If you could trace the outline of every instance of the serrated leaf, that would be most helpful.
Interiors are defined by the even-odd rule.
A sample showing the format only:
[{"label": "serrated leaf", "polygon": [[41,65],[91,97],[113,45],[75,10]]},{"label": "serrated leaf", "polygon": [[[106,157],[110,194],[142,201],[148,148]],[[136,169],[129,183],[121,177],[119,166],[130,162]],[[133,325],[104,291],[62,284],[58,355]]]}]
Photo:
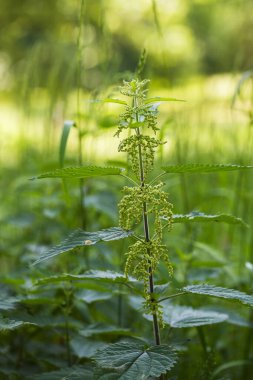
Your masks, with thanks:
[{"label": "serrated leaf", "polygon": [[72,367],[67,367],[62,369],[58,371],[53,371],[45,373],[34,375],[27,378],[30,380],[36,379],[37,380],[77,380],[92,379],[93,377],[93,372],[91,368],[86,366],[74,366]]},{"label": "serrated leaf", "polygon": [[227,171],[242,170],[253,169],[253,166],[249,165],[247,166],[243,165],[229,164],[213,164],[215,165],[209,164],[187,164],[183,165],[175,165],[163,166],[162,169],[167,173],[205,173],[218,172]]},{"label": "serrated leaf", "polygon": [[59,156],[60,166],[62,167],[64,163],[65,152],[66,148],[67,142],[71,128],[76,126],[75,122],[71,120],[65,120],[64,123],[61,138],[59,150]]},{"label": "serrated leaf", "polygon": [[232,215],[221,213],[223,214],[220,214],[210,215],[198,212],[194,212],[187,214],[183,215],[179,214],[174,214],[173,217],[173,223],[181,223],[202,222],[221,222],[229,224],[240,224],[244,226],[248,226],[247,225],[241,218],[236,217]]},{"label": "serrated leaf", "polygon": [[134,343],[114,343],[116,344],[111,344],[99,351],[94,357],[99,367],[109,369],[110,367],[115,374],[115,370],[119,370],[118,380],[127,380],[140,379],[144,380],[150,377],[159,377],[162,373],[166,373],[168,371],[176,364],[177,356],[174,350],[170,346],[166,345],[152,346],[147,348],[142,345]]},{"label": "serrated leaf", "polygon": [[8,297],[10,298],[0,298],[0,310],[10,310],[15,309],[15,307],[17,303],[19,300],[17,298],[13,297]]},{"label": "serrated leaf", "polygon": [[124,169],[120,168],[112,167],[107,167],[87,166],[84,166],[80,167],[68,167],[60,169],[56,169],[53,171],[45,173],[31,179],[55,178],[84,178],[100,176],[116,175],[120,175],[121,173]]},{"label": "serrated leaf", "polygon": [[143,103],[147,104],[166,101],[172,102],[174,101],[185,102],[185,100],[173,98],[167,97],[151,97],[153,98],[149,98],[143,101],[145,102]]},{"label": "serrated leaf", "polygon": [[253,296],[247,294],[233,289],[229,289],[205,284],[202,284],[198,285],[192,285],[184,287],[183,290],[188,293],[193,293],[195,294],[211,296],[221,298],[240,301],[242,303],[249,306],[253,306]]},{"label": "serrated leaf", "polygon": [[133,233],[133,231],[126,231],[118,227],[111,227],[113,228],[105,229],[100,231],[94,232],[89,232],[79,229],[70,234],[62,243],[52,248],[41,255],[32,265],[35,265],[59,255],[65,252],[67,252],[79,247],[81,247],[93,245],[100,241],[109,241],[122,239],[131,236]]},{"label": "serrated leaf", "polygon": [[194,309],[190,307],[187,307],[175,305],[164,306],[164,316],[163,316],[165,323],[169,324],[172,328],[183,328],[200,326],[207,325],[224,322],[228,319],[228,315],[224,313],[221,313],[213,311],[198,309]]},{"label": "serrated leaf", "polygon": [[133,282],[137,281],[137,280],[131,277],[126,278],[123,274],[115,272],[109,271],[91,270],[82,274],[78,275],[66,274],[55,276],[48,277],[40,279],[35,282],[35,285],[46,285],[54,283],[58,283],[64,281],[76,281],[95,280],[96,282],[119,283],[124,283]]},{"label": "serrated leaf", "polygon": [[5,318],[0,318],[0,332],[4,332],[17,329],[26,326],[31,325],[36,326],[36,324],[35,323],[20,321],[12,320]]}]

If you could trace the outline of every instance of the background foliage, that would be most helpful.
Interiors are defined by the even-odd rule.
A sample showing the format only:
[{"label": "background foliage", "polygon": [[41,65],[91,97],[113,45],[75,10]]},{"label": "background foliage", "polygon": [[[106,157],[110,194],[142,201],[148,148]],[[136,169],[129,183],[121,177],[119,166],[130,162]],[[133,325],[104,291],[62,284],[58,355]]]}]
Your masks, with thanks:
[{"label": "background foliage", "polygon": [[[150,96],[160,95],[186,99],[187,103],[171,103],[160,106],[160,138],[169,142],[160,147],[156,163],[157,168],[178,164],[252,164],[252,97],[253,37],[251,30],[253,13],[251,0],[183,0],[123,1],[113,0],[81,1],[0,0],[0,74],[1,130],[0,149],[0,277],[0,330],[1,336],[0,379],[28,379],[93,378],[93,355],[108,343],[127,341],[141,347],[152,340],[150,321],[142,316],[140,297],[127,287],[121,277],[114,274],[123,271],[128,240],[104,242],[75,250],[37,266],[29,266],[46,250],[62,241],[75,229],[82,228],[88,231],[99,231],[118,225],[117,203],[121,197],[120,189],[125,185],[124,178],[113,177],[65,180],[51,179],[28,181],[31,177],[65,166],[80,164],[127,167],[126,158],[123,153],[117,153],[117,139],[111,139],[117,127],[119,105],[90,100],[117,97],[122,78],[131,78],[144,47],[148,55],[143,75],[151,79]],[[207,284],[211,286],[232,288],[252,295],[253,258],[252,217],[252,175],[250,171],[224,172],[208,174],[168,174],[166,185],[176,215],[232,214],[244,221],[249,227],[216,223],[175,224],[166,241],[174,268],[174,280],[170,279],[165,268],[161,265],[157,276],[158,292],[175,291],[189,285]],[[206,296],[189,292],[171,301],[165,301],[167,326],[162,333],[163,342],[177,346],[179,353],[178,363],[171,372],[172,379],[250,379],[252,368],[252,309],[223,299],[210,298],[209,304]],[[59,147],[65,120],[74,120],[76,124],[68,123],[70,136],[59,161]],[[231,103],[240,77],[246,71],[240,90],[236,95],[233,109]],[[87,270],[96,271],[85,276]]]}]

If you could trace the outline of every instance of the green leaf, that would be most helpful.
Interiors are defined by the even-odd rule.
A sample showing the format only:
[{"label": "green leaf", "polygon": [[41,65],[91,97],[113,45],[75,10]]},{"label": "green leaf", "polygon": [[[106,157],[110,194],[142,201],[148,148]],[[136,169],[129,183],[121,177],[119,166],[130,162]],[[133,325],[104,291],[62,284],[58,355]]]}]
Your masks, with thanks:
[{"label": "green leaf", "polygon": [[79,358],[90,358],[95,355],[96,351],[106,345],[106,343],[92,339],[88,339],[80,336],[76,336],[75,338],[71,339],[70,345],[75,355]]},{"label": "green leaf", "polygon": [[107,98],[102,100],[104,103],[113,103],[127,105],[127,102],[119,99]]},{"label": "green leaf", "polygon": [[10,310],[15,309],[15,307],[17,303],[19,300],[17,298],[13,297],[8,297],[10,298],[0,298],[0,310]]},{"label": "green leaf", "polygon": [[84,178],[100,176],[115,175],[120,175],[121,173],[124,169],[120,168],[112,167],[107,167],[87,166],[84,166],[80,167],[69,167],[60,169],[56,169],[53,171],[45,173],[31,179],[53,178]]},{"label": "green leaf", "polygon": [[99,282],[104,283],[102,282],[111,283],[123,283],[136,282],[137,280],[131,277],[126,278],[124,274],[119,273],[110,271],[92,270],[88,271],[83,274],[78,275],[66,274],[56,276],[52,276],[40,279],[35,282],[35,285],[47,285],[64,281],[79,281],[95,280],[97,284]]},{"label": "green leaf", "polygon": [[151,97],[153,98],[149,98],[144,101],[145,104],[155,103],[160,102],[167,101],[172,102],[174,101],[185,102],[185,100],[173,98],[167,97]]},{"label": "green leaf", "polygon": [[213,311],[198,309],[194,309],[190,307],[187,307],[175,305],[164,306],[164,321],[172,327],[175,328],[180,328],[193,327],[207,325],[224,322],[228,319],[228,315],[224,313],[221,313]]},{"label": "green leaf", "polygon": [[25,326],[30,325],[36,326],[36,324],[35,323],[20,321],[12,320],[5,318],[0,318],[0,332],[4,332],[17,329]]},{"label": "green leaf", "polygon": [[135,343],[122,343],[109,344],[108,346],[98,351],[94,358],[96,361],[99,367],[111,369],[113,374],[117,369],[119,372],[118,379],[123,380],[127,380],[140,379],[144,380],[152,377],[159,377],[162,373],[166,373],[168,371],[176,364],[177,358],[175,351],[170,346],[166,345],[152,346],[147,348],[143,345]]},{"label": "green leaf", "polygon": [[203,222],[221,222],[229,224],[240,224],[244,226],[248,225],[240,218],[227,214],[222,214],[210,215],[198,212],[191,212],[191,213],[184,215],[178,214],[174,214],[173,217],[173,223],[182,223]]},{"label": "green leaf", "polygon": [[131,236],[133,233],[133,231],[126,231],[118,227],[111,227],[113,228],[105,229],[100,231],[94,232],[87,232],[79,229],[70,234],[62,243],[52,248],[41,255],[32,265],[35,265],[52,258],[61,254],[72,250],[78,247],[82,247],[86,246],[93,245],[100,241],[109,241],[122,239]]},{"label": "green leaf", "polygon": [[59,156],[60,166],[62,167],[64,163],[65,152],[68,138],[70,131],[71,128],[76,126],[75,122],[71,120],[68,120],[64,121],[64,124],[61,137],[59,152]]},{"label": "green leaf", "polygon": [[30,380],[36,379],[37,380],[76,380],[93,379],[93,373],[91,368],[86,366],[74,366],[72,367],[67,367],[62,369],[58,371],[53,371],[45,373],[30,376],[30,377],[27,378]]},{"label": "green leaf", "polygon": [[80,331],[80,334],[85,337],[90,337],[96,335],[129,335],[133,336],[133,334],[130,330],[130,329],[113,326],[106,324],[100,323],[96,323],[85,327],[85,329]]},{"label": "green leaf", "polygon": [[221,298],[240,301],[242,303],[249,306],[253,306],[253,296],[247,294],[233,289],[229,289],[205,284],[202,284],[198,285],[192,285],[184,287],[183,290],[188,293],[193,293],[195,294],[211,296]]},{"label": "green leaf", "polygon": [[205,173],[216,172],[229,171],[240,170],[253,169],[253,166],[250,165],[248,166],[232,164],[213,164],[215,165],[209,164],[186,164],[184,165],[175,165],[163,166],[162,169],[167,173]]},{"label": "green leaf", "polygon": [[[234,360],[223,364],[216,368],[212,374],[211,379],[211,380],[216,378],[216,376],[220,374],[222,372],[232,368],[248,365],[251,366],[253,366],[253,364],[252,360]],[[226,378],[221,378],[224,379]]]}]

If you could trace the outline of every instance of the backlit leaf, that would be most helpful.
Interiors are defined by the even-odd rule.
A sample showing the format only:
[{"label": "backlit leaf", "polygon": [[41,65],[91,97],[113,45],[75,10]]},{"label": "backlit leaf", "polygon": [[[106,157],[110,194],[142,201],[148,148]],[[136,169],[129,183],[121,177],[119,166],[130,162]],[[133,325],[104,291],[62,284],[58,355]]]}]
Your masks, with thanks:
[{"label": "backlit leaf", "polygon": [[60,166],[62,167],[64,163],[65,152],[66,148],[67,142],[71,128],[76,126],[75,122],[71,120],[64,121],[64,123],[61,138],[59,152],[59,156]]},{"label": "backlit leaf", "polygon": [[209,164],[186,164],[184,165],[175,165],[163,166],[162,169],[167,173],[205,173],[216,172],[229,171],[240,170],[253,169],[253,166],[249,165],[250,166],[231,164],[213,164],[215,165]]},{"label": "backlit leaf", "polygon": [[210,215],[198,212],[194,212],[187,214],[183,215],[179,214],[174,214],[173,217],[173,223],[185,223],[200,222],[204,223],[209,222],[221,222],[229,224],[240,224],[244,226],[247,226],[243,221],[242,219],[228,214],[218,214]]},{"label": "backlit leaf", "polygon": [[181,102],[185,102],[185,100],[173,98],[167,97],[151,97],[153,98],[149,98],[143,101],[145,102],[143,103],[147,104],[161,102],[167,101],[170,102],[178,101]]},{"label": "backlit leaf", "polygon": [[45,173],[31,179],[55,178],[84,178],[100,176],[116,175],[120,175],[123,169],[119,168],[111,167],[107,167],[87,166],[84,166],[80,167],[68,167],[60,169],[56,169],[53,171]]}]

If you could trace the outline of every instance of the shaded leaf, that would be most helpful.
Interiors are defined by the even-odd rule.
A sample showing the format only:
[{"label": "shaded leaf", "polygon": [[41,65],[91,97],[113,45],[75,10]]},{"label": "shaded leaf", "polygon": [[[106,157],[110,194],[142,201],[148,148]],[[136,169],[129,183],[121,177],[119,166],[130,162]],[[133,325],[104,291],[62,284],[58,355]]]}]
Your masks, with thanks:
[{"label": "shaded leaf", "polygon": [[241,170],[252,169],[253,167],[253,166],[249,166],[232,164],[213,164],[215,165],[209,164],[186,164],[184,165],[175,165],[163,166],[162,169],[167,173],[206,173],[215,172],[228,171]]},{"label": "shaded leaf", "polygon": [[90,337],[96,335],[132,335],[132,333],[129,329],[125,328],[122,328],[101,323],[96,323],[85,327],[85,329],[80,331],[80,334],[85,337]]},{"label": "shaded leaf", "polygon": [[13,297],[8,297],[10,298],[0,298],[0,310],[10,310],[15,309],[15,307],[17,303],[19,300],[17,298]]},{"label": "shaded leaf", "polygon": [[246,305],[253,306],[253,296],[247,294],[233,289],[229,289],[205,284],[202,284],[198,285],[192,285],[184,287],[183,290],[188,293],[192,293],[202,295],[206,295],[221,298],[240,301],[242,303]]},{"label": "shaded leaf", "polygon": [[56,283],[64,281],[76,281],[95,280],[96,282],[119,283],[125,283],[138,281],[135,279],[130,277],[126,278],[124,274],[110,271],[91,270],[89,271],[79,275],[65,274],[43,278],[36,281],[35,285],[47,285],[49,284]]},{"label": "shaded leaf", "polygon": [[31,322],[27,322],[21,321],[12,320],[5,318],[0,318],[0,332],[4,332],[17,329],[26,326],[31,325],[36,326],[36,324]]},{"label": "shaded leaf", "polygon": [[29,377],[28,376],[29,380],[37,379],[35,380],[77,380],[92,379],[93,377],[93,372],[91,368],[87,366],[74,366],[72,367],[67,367],[62,369],[58,371],[54,371],[35,375]]},{"label": "shaded leaf", "polygon": [[31,179],[55,178],[85,178],[99,176],[116,175],[120,175],[123,169],[114,167],[107,167],[87,166],[83,166],[79,167],[68,167],[60,169],[56,169],[53,171],[45,173]]},{"label": "shaded leaf", "polygon": [[70,345],[75,355],[79,358],[91,358],[96,352],[99,348],[101,349],[102,347],[106,345],[107,344],[103,342],[85,338],[83,337],[78,336],[72,339],[71,340]]},{"label": "shaded leaf", "polygon": [[62,167],[64,163],[65,152],[66,148],[67,142],[71,128],[76,126],[75,122],[71,120],[65,120],[64,123],[61,138],[59,150],[59,156],[60,166]]},{"label": "shaded leaf", "polygon": [[159,377],[162,373],[166,373],[168,371],[176,364],[177,358],[175,351],[170,346],[166,345],[152,346],[148,348],[140,344],[132,343],[126,343],[122,342],[122,343],[111,344],[99,351],[94,357],[99,367],[111,369],[114,374],[116,369],[120,371],[120,375],[118,375],[118,379],[123,380],[127,380],[140,379],[145,380],[152,376]]},{"label": "shaded leaf", "polygon": [[164,306],[164,316],[163,316],[165,323],[169,324],[172,328],[182,328],[200,326],[207,325],[224,322],[228,319],[228,315],[224,313],[221,313],[213,311],[198,309],[194,309],[190,307],[187,307],[175,305]]},{"label": "shaded leaf", "polygon": [[[198,212],[194,212],[187,214],[183,215],[179,214],[174,214],[173,217],[173,223],[181,223],[202,222],[221,222],[229,224],[240,224],[244,226],[247,226],[247,224],[243,222],[244,221],[240,218],[227,214],[222,214],[210,215]],[[162,218],[165,219],[167,218]]]},{"label": "shaded leaf", "polygon": [[133,233],[133,231],[126,231],[118,227],[114,227],[96,232],[87,232],[79,229],[70,234],[62,243],[52,248],[40,255],[40,257],[31,265],[35,265],[52,258],[61,254],[72,250],[78,247],[93,245],[100,241],[109,241],[122,239],[131,236]]}]

